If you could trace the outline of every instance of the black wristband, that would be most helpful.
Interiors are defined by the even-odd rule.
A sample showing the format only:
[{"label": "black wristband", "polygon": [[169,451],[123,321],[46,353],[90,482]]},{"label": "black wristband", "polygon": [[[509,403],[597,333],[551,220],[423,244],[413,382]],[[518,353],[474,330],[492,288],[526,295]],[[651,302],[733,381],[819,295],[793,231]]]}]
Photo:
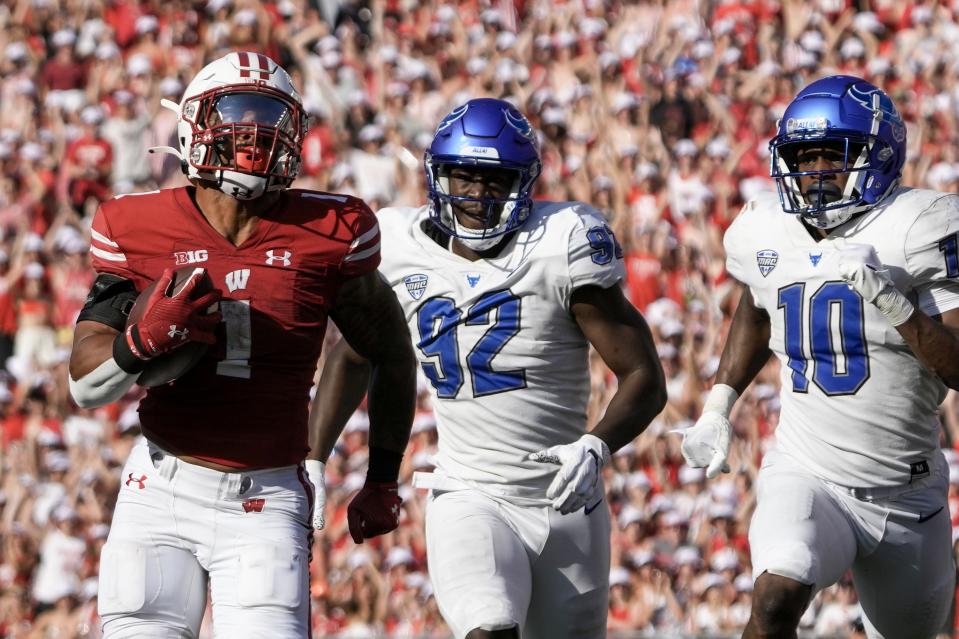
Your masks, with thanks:
[{"label": "black wristband", "polygon": [[147,361],[142,360],[135,356],[128,345],[125,331],[118,333],[113,343],[113,357],[120,369],[127,373],[134,374],[142,372],[146,368]]},{"label": "black wristband", "polygon": [[387,449],[370,445],[369,454],[369,460],[367,476],[367,481],[378,483],[393,483],[397,482],[403,454]]}]

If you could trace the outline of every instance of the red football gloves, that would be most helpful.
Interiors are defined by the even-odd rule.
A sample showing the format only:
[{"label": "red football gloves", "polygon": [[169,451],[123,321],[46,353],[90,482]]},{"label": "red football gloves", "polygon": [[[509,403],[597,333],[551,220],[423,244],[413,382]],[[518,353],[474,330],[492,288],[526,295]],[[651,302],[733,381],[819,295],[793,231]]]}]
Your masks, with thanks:
[{"label": "red football gloves", "polygon": [[366,539],[390,532],[398,527],[399,522],[400,508],[402,501],[398,494],[398,487],[396,482],[386,483],[379,483],[367,481],[364,486],[351,501],[348,507],[347,514],[349,531],[354,542],[360,544]]},{"label": "red football gloves", "polygon": [[214,332],[216,326],[222,319],[221,312],[207,313],[208,308],[222,298],[222,292],[216,289],[196,299],[190,299],[203,273],[195,273],[178,293],[169,297],[165,294],[172,282],[174,271],[168,268],[163,272],[146,304],[139,321],[127,327],[125,334],[127,345],[134,356],[141,360],[148,360],[190,342],[214,344],[216,340]]}]

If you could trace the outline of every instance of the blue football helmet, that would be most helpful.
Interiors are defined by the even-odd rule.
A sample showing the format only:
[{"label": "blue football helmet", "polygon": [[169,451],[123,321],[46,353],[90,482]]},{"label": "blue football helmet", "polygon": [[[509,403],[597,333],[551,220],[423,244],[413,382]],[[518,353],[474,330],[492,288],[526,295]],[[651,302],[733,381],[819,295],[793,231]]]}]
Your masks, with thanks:
[{"label": "blue football helmet", "polygon": [[[771,160],[771,175],[775,180],[784,212],[801,215],[814,226],[826,229],[835,227],[881,202],[898,184],[906,154],[906,129],[902,119],[889,96],[875,85],[853,76],[837,75],[814,81],[802,90],[787,107],[779,123],[776,137],[770,142]],[[833,169],[799,171],[797,154],[804,147],[827,147],[838,151]],[[818,186],[803,194],[798,177],[818,176]],[[824,175],[849,174],[842,194]]]},{"label": "blue football helmet", "polygon": [[[508,102],[499,99],[481,98],[471,100],[451,111],[440,123],[424,159],[431,219],[445,233],[454,237],[471,249],[480,251],[492,248],[507,234],[519,228],[529,216],[532,205],[531,192],[542,168],[533,129],[526,117]],[[449,171],[456,166],[474,166],[509,170],[516,173],[509,193],[505,198],[475,198],[456,196],[449,193]],[[454,201],[478,201],[484,204],[486,221],[483,229],[470,229],[458,224],[452,205]]]}]

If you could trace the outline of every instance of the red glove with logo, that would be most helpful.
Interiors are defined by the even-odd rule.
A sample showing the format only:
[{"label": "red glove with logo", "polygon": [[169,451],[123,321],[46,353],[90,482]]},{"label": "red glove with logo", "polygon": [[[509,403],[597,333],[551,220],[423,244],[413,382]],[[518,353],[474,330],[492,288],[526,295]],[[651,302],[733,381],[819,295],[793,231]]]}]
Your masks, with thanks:
[{"label": "red glove with logo", "polygon": [[204,273],[199,269],[172,297],[166,294],[173,280],[174,270],[169,268],[164,271],[147,300],[139,320],[127,327],[125,333],[126,343],[133,355],[140,360],[148,360],[177,348],[189,342],[216,343],[214,329],[222,319],[221,312],[207,313],[208,308],[222,298],[221,290],[215,289],[196,299],[190,299]]},{"label": "red glove with logo", "polygon": [[367,481],[365,485],[350,502],[347,513],[349,531],[355,543],[360,544],[366,539],[390,532],[398,527],[399,521],[400,507],[402,500],[398,494],[398,486],[396,482],[386,483],[379,483]]}]

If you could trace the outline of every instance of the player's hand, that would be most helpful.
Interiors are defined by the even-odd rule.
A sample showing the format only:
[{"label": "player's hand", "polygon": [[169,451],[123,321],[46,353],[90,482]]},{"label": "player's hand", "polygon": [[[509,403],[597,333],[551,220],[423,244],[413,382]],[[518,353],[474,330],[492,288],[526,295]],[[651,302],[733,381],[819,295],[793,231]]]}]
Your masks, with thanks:
[{"label": "player's hand", "polygon": [[893,326],[898,326],[907,320],[913,313],[914,307],[896,288],[888,272],[879,259],[872,245],[846,242],[842,237],[831,241],[838,254],[838,273],[851,289],[857,291],[864,300],[875,305],[887,318]]},{"label": "player's hand", "polygon": [[367,481],[364,486],[351,501],[348,507],[347,514],[348,526],[351,537],[356,544],[362,544],[363,540],[390,532],[398,527],[399,523],[400,507],[402,500],[399,496],[397,483],[379,483]]},{"label": "player's hand", "polygon": [[673,431],[682,434],[681,452],[688,466],[695,468],[706,467],[706,476],[711,479],[715,477],[721,472],[729,472],[730,468],[727,462],[731,439],[731,424],[728,418],[719,412],[713,411],[705,411],[694,425],[684,431]]},{"label": "player's hand", "polygon": [[552,507],[562,514],[574,512],[584,507],[590,497],[594,495],[600,479],[601,468],[609,461],[610,453],[607,444],[599,438],[588,433],[572,444],[554,446],[527,456],[528,460],[561,465],[547,491],[545,496],[552,501]]},{"label": "player's hand", "polygon": [[306,459],[304,464],[310,482],[313,488],[313,494],[312,525],[315,530],[322,530],[325,526],[325,508],[327,499],[326,495],[325,480],[325,463],[312,459]]},{"label": "player's hand", "polygon": [[168,297],[166,293],[174,276],[174,270],[169,268],[163,272],[147,302],[140,320],[126,329],[127,342],[134,355],[142,360],[148,360],[179,347],[189,342],[215,343],[215,327],[222,319],[221,312],[207,313],[209,307],[221,299],[222,293],[218,288],[194,300],[191,296],[202,276],[202,270],[198,269],[176,295]]}]

